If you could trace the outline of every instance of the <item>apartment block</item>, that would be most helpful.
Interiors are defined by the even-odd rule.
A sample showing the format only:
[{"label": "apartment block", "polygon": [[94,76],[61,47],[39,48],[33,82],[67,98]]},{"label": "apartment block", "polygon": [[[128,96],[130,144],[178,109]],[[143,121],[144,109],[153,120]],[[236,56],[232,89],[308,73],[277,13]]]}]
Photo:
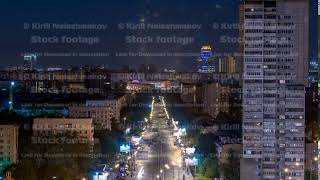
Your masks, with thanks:
[{"label": "apartment block", "polygon": [[240,176],[247,178],[244,180],[254,180],[258,179],[269,180],[289,179],[296,180],[304,180],[305,165],[305,87],[307,78],[308,58],[308,6],[309,2],[306,0],[245,0],[241,6],[240,17],[243,21],[243,82],[242,86],[243,96],[243,111],[242,115],[243,123],[243,163],[242,172],[248,172],[244,164],[248,163],[255,168],[256,176]]},{"label": "apartment block", "polygon": [[18,159],[18,129],[19,129],[17,125],[0,125],[0,172],[3,172],[6,167],[14,163],[17,163]]},{"label": "apartment block", "polygon": [[37,137],[38,136],[62,135],[68,133],[72,135],[74,134],[78,137],[85,138],[93,141],[94,129],[92,122],[92,118],[34,118],[32,128],[33,132],[33,136]]}]

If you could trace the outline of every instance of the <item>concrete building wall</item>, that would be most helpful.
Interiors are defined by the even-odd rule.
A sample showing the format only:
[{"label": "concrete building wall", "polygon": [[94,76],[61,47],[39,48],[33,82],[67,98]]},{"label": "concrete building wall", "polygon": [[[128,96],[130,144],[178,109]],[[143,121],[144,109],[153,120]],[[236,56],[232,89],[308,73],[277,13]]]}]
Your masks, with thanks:
[{"label": "concrete building wall", "polygon": [[6,166],[7,166],[13,163],[17,163],[18,161],[18,126],[16,125],[0,125],[0,171],[2,172]]},{"label": "concrete building wall", "polygon": [[205,84],[205,92],[204,90],[205,96],[203,97],[205,97],[204,101],[205,107],[204,109],[206,113],[215,118],[219,113],[220,111],[223,112],[229,112],[229,96],[230,90],[229,88],[218,83],[208,83],[210,84]]},{"label": "concrete building wall", "polygon": [[256,162],[257,175],[263,179],[304,179],[304,170],[305,106],[305,99],[304,88],[307,78],[306,66],[308,66],[308,1],[304,0],[248,0],[244,2],[242,14],[244,24],[243,85],[243,154],[244,160],[252,159],[252,163]]},{"label": "concrete building wall", "polygon": [[93,123],[96,129],[97,128],[106,128],[109,130],[111,130],[111,120],[113,116],[113,114],[111,108],[108,106],[92,106],[81,105],[77,106],[71,106],[67,109],[69,109],[69,116],[75,118],[91,118],[93,119]]},{"label": "concrete building wall", "polygon": [[33,128],[33,136],[44,136],[52,134],[76,133],[78,137],[83,137],[88,139],[93,140],[94,128],[92,122],[92,118],[35,118],[33,121],[32,130]]}]

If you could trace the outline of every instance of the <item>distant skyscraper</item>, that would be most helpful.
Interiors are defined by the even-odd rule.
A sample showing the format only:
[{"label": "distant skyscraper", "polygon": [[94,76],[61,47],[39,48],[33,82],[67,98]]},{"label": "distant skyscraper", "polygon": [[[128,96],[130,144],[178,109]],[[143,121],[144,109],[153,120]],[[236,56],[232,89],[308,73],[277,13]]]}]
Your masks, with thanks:
[{"label": "distant skyscraper", "polygon": [[[243,50],[243,118],[243,158],[241,162],[241,179],[246,180],[278,180],[282,179],[303,180],[305,169],[304,165],[305,157],[305,87],[307,79],[308,67],[308,21],[309,17],[308,8],[308,0],[245,0],[241,16],[243,20],[244,27],[243,34],[244,39]],[[252,168],[247,171],[246,167]]]},{"label": "distant skyscraper", "polygon": [[198,72],[201,73],[210,73],[215,72],[215,68],[212,56],[213,55],[210,46],[202,46],[200,56],[198,60]]},{"label": "distant skyscraper", "polygon": [[23,69],[26,70],[32,70],[36,69],[37,60],[37,56],[34,54],[27,54],[25,55],[24,56]]},{"label": "distant skyscraper", "polygon": [[235,58],[231,56],[227,56],[227,57],[220,58],[219,61],[219,70],[218,72],[222,73],[226,73],[231,74],[236,72],[236,62]]},{"label": "distant skyscraper", "polygon": [[309,64],[309,68],[308,83],[309,85],[317,82],[318,74],[318,67],[319,65],[317,61],[317,58],[312,58],[314,57],[310,58]]}]

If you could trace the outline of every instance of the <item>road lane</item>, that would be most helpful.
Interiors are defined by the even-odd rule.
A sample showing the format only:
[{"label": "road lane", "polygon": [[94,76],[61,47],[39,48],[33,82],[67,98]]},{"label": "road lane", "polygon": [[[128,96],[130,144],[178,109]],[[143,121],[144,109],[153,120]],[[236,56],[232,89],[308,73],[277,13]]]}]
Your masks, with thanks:
[{"label": "road lane", "polygon": [[190,175],[187,176],[182,166],[181,152],[179,148],[174,145],[174,138],[172,135],[172,130],[168,129],[166,117],[163,113],[164,113],[164,106],[160,102],[154,103],[154,115],[150,123],[151,123],[149,128],[147,128],[144,134],[144,139],[149,139],[152,143],[151,145],[143,144],[141,146],[143,151],[148,151],[148,160],[138,160],[137,162],[138,170],[143,168],[143,173],[137,171],[136,176],[130,179],[158,180],[156,179],[169,180],[183,180],[184,175],[186,180],[193,179]]}]

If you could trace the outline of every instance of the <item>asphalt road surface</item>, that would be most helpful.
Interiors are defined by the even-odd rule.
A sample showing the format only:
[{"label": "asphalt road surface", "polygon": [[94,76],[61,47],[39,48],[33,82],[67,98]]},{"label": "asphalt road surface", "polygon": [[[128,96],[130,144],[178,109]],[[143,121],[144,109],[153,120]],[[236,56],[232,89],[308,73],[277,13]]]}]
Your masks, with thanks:
[{"label": "asphalt road surface", "polygon": [[184,171],[186,170],[183,166],[180,148],[174,145],[174,138],[172,134],[172,130],[168,127],[163,105],[159,102],[154,102],[153,117],[150,123],[150,127],[147,127],[145,132],[143,138],[147,140],[152,143],[141,143],[140,151],[147,152],[148,156],[147,160],[136,160],[137,167],[134,177],[130,177],[127,179],[134,179],[155,180],[159,179],[164,180],[189,180],[193,179],[192,176]]}]

